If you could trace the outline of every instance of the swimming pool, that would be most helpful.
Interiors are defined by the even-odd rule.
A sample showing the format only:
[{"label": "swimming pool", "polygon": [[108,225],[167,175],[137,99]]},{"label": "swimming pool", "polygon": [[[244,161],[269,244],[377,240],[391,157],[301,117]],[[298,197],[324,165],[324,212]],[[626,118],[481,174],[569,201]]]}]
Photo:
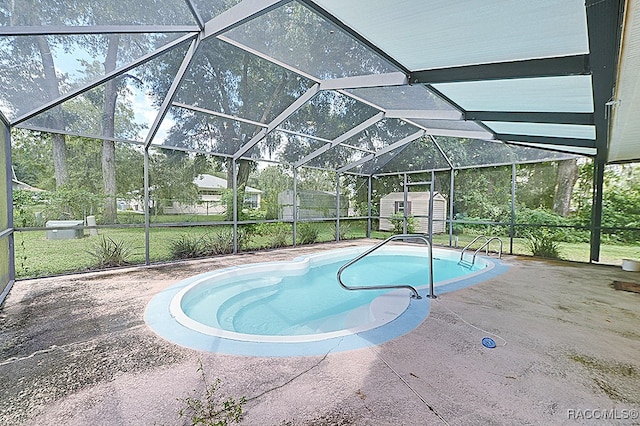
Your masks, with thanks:
[{"label": "swimming pool", "polygon": [[[242,267],[206,274],[180,291],[173,299],[170,308],[171,314],[184,326],[209,335],[258,342],[277,341],[306,342],[352,334],[380,326],[393,320],[404,312],[410,303],[408,290],[386,290],[348,291],[339,286],[335,277],[340,267],[363,251],[361,248],[320,253],[298,258],[290,262],[246,265]],[[386,246],[344,271],[343,280],[351,285],[359,286],[408,284],[418,288],[428,285],[428,250],[423,246]],[[479,262],[471,269],[458,265],[458,259],[442,252],[434,256],[434,281],[441,285],[481,270],[489,265],[485,262]]]},{"label": "swimming pool", "polygon": [[[221,269],[203,274],[181,281],[152,299],[145,313],[145,320],[155,332],[175,343],[201,350],[253,355],[305,355],[323,352],[338,345],[345,350],[383,342],[410,331],[425,319],[429,311],[429,299],[411,299],[407,289],[376,291],[348,291],[341,288],[335,277],[336,269],[368,248],[361,247],[327,251],[294,259],[289,262],[266,262]],[[428,250],[423,246],[388,246],[372,257],[370,262],[353,265],[342,276],[349,285],[386,284],[394,282],[414,285],[422,294],[428,290],[427,263]],[[437,295],[474,284],[502,271],[500,264],[485,258],[477,258],[478,269],[470,271],[457,265],[459,252],[434,248],[434,278]]]}]

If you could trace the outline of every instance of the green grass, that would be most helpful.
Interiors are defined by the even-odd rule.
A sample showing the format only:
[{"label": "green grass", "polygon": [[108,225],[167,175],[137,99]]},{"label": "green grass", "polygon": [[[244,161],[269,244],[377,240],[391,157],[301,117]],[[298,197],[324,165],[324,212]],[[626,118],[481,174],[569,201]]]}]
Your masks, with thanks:
[{"label": "green grass", "polygon": [[[131,264],[145,264],[145,236],[143,228],[127,228],[123,229],[99,229],[99,237],[89,237],[87,229],[85,238],[69,240],[47,240],[45,231],[15,232],[15,258],[17,278],[41,277],[96,269],[96,258],[90,254],[91,249],[98,239],[105,236],[129,246],[133,253],[128,259]],[[197,227],[178,227],[152,228],[150,232],[150,262],[172,261],[170,247],[171,241],[178,239],[182,235],[198,236],[220,229],[215,226],[201,226]],[[621,245],[603,244],[601,248],[600,263],[621,265],[621,259],[626,258],[640,259],[640,245]],[[567,260],[589,262],[589,243],[559,243],[561,258]],[[255,232],[261,227],[254,227],[243,250],[256,250],[270,247],[269,226],[262,228],[262,233]],[[344,221],[340,224],[348,223],[347,239],[366,238],[366,221]],[[317,242],[335,241],[335,229],[332,222],[318,223],[320,230]],[[531,255],[525,239],[514,239],[513,254]],[[435,246],[449,246],[449,234],[436,234],[433,239]],[[473,239],[473,235],[458,235],[458,248],[462,248]],[[391,236],[390,232],[373,231],[371,237],[381,239]],[[510,253],[509,238],[503,238],[503,253]],[[497,251],[498,243],[492,243],[490,247],[491,251]],[[290,237],[287,244],[293,244]],[[474,247],[479,247],[479,242]]]}]

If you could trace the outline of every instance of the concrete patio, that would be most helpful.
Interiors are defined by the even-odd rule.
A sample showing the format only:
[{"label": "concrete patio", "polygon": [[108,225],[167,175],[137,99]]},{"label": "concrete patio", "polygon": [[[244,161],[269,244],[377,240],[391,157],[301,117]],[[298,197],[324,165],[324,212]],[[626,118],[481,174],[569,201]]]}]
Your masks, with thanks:
[{"label": "concrete patio", "polygon": [[[307,357],[251,357],[201,352],[180,347],[157,336],[143,321],[144,308],[154,295],[181,279],[216,268],[263,261],[288,260],[305,253],[373,242],[368,240],[314,245],[171,264],[17,282],[0,310],[0,425],[171,425],[185,423],[179,416],[183,398],[205,390],[198,369],[201,363],[208,380],[221,379],[220,395],[247,398],[242,425],[387,425],[640,424],[640,294],[613,289],[613,281],[640,283],[640,272],[625,272],[619,267],[505,256],[508,271],[483,283],[440,296],[431,306],[430,316],[414,331],[379,346]],[[500,336],[494,349],[485,348],[480,341],[490,332]]]}]

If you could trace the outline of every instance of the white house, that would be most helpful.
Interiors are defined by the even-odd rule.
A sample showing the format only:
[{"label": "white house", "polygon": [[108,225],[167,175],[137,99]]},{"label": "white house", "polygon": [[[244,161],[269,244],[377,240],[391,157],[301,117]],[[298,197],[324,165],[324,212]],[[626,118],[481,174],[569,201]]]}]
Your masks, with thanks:
[{"label": "white house", "polygon": [[[380,207],[379,230],[389,231],[394,229],[393,225],[389,218],[396,214],[404,214],[405,207],[408,216],[414,216],[415,232],[424,233],[428,233],[429,208],[430,198],[430,192],[408,192],[407,197],[407,205],[405,205],[403,192],[394,192],[383,196],[380,200]],[[433,234],[446,232],[446,220],[447,202],[445,197],[438,192],[434,192],[433,207]]]},{"label": "white house", "polygon": [[[165,207],[164,212],[168,214],[225,214],[226,208],[222,199],[224,191],[227,189],[227,184],[226,179],[207,174],[201,174],[195,178],[193,182],[197,187],[199,198],[198,204],[192,205],[187,205],[177,202],[173,202],[171,207]],[[262,191],[258,189],[246,186],[245,191],[245,205],[256,210],[260,207]]]}]

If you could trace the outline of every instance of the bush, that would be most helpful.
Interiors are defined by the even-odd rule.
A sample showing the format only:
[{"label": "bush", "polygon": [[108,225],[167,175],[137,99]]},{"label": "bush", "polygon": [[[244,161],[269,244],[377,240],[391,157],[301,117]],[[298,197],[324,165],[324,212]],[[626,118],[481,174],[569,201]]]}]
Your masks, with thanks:
[{"label": "bush", "polygon": [[561,259],[558,242],[553,234],[546,230],[539,230],[539,231],[531,234],[527,240],[527,246],[534,256],[556,259]]},{"label": "bush", "polygon": [[[350,232],[351,228],[351,227],[350,223],[343,221],[341,221],[339,226],[339,230],[338,235],[339,240],[344,240],[348,239],[348,233]],[[336,233],[336,227],[334,224],[334,237]]]},{"label": "bush", "polygon": [[299,244],[310,244],[314,243],[318,240],[320,232],[320,226],[316,223],[301,223],[297,228],[297,235]]},{"label": "bush", "polygon": [[102,268],[122,266],[130,264],[128,259],[135,254],[133,248],[127,243],[121,240],[114,240],[109,237],[102,236],[99,241],[94,244],[92,248],[88,253],[97,259],[97,268]]},{"label": "bush", "polygon": [[[198,236],[183,234],[169,243],[169,248],[172,259],[184,259],[210,256],[233,253],[233,228],[224,228],[214,232]],[[246,241],[246,232],[239,228],[238,233],[238,249],[244,246]]]},{"label": "bush", "polygon": [[267,235],[268,239],[268,244],[269,248],[275,248],[284,247],[290,244],[290,233],[288,227],[281,224],[276,224],[276,226],[270,227],[270,231]]},{"label": "bush", "polygon": [[[401,213],[397,213],[391,216],[390,220],[393,226],[393,232],[396,234],[400,234],[404,233],[404,215]],[[411,215],[407,217],[407,233],[415,233],[415,218]]]},{"label": "bush", "polygon": [[[228,424],[239,423],[243,416],[243,405],[247,402],[244,396],[237,400],[232,397],[225,397],[219,394],[219,388],[222,383],[220,379],[216,379],[213,384],[208,383],[201,361],[198,370],[201,375],[201,379],[205,389],[203,397],[193,396],[177,399],[185,406],[179,410],[179,416],[187,418],[191,425],[227,426]],[[194,394],[199,393],[194,389]]]},{"label": "bush", "polygon": [[197,237],[185,234],[181,234],[177,239],[170,241],[169,248],[172,259],[182,259],[195,258],[204,256],[205,246],[205,242],[203,237]]}]

